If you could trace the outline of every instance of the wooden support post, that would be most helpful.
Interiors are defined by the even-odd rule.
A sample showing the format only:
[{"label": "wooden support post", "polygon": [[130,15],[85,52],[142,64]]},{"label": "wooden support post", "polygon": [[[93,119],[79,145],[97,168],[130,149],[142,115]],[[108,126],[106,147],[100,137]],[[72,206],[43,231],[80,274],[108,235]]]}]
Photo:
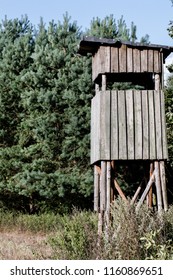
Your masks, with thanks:
[{"label": "wooden support post", "polygon": [[156,73],[154,78],[155,80],[155,90],[160,90],[160,75]]},{"label": "wooden support post", "polygon": [[107,163],[107,196],[106,200],[107,198],[106,207],[106,217],[107,227],[109,226],[110,216],[110,211],[111,195],[111,163],[109,160]]},{"label": "wooden support post", "polygon": [[103,75],[102,73],[102,91],[106,91],[106,75]]},{"label": "wooden support post", "polygon": [[99,199],[100,185],[99,187],[100,181],[100,177],[97,166],[95,164],[94,166],[94,211],[97,211],[98,213],[99,207]]},{"label": "wooden support post", "polygon": [[158,212],[161,212],[162,210],[162,197],[161,188],[160,177],[160,173],[159,162],[157,161],[156,160],[154,164],[155,166],[155,183],[156,187],[157,201]]},{"label": "wooden support post", "polygon": [[165,165],[164,161],[160,161],[160,171],[161,187],[162,191],[163,201],[164,210],[167,211],[168,209],[168,205],[167,192],[166,185],[165,170]]},{"label": "wooden support post", "polygon": [[101,174],[100,189],[100,209],[101,211],[105,211],[106,207],[106,175],[107,165],[106,161],[101,161]]},{"label": "wooden support post", "polygon": [[[148,207],[151,208],[152,208],[153,202],[153,192],[152,185],[151,185],[148,195]],[[150,179],[152,175],[154,170],[154,164],[153,163],[154,162],[150,163]]]},{"label": "wooden support post", "polygon": [[141,206],[144,201],[146,196],[148,193],[150,188],[154,181],[155,177],[155,171],[154,171],[151,177],[150,178],[150,179],[141,197],[137,205],[136,210],[137,212],[139,210]]},{"label": "wooden support post", "polygon": [[107,165],[106,161],[101,161],[101,166],[100,183],[100,210],[99,214],[98,229],[98,233],[100,236],[103,231],[104,225],[104,218],[106,206],[106,175]]},{"label": "wooden support post", "polygon": [[115,171],[115,161],[111,161],[111,199],[110,197],[111,201],[111,204],[113,202],[115,198],[114,187],[114,183],[113,179],[114,181]]}]

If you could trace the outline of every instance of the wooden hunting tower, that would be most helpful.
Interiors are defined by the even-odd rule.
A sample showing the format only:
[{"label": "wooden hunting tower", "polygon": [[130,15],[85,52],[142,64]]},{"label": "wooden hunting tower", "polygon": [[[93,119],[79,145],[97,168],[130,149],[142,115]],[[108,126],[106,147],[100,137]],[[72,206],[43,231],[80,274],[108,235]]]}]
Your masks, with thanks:
[{"label": "wooden hunting tower", "polygon": [[[159,212],[162,209],[167,210],[168,206],[167,198],[165,174],[165,162],[168,158],[164,102],[163,83],[163,66],[165,59],[173,50],[173,48],[159,45],[148,45],[128,42],[110,39],[100,39],[92,37],[85,37],[80,41],[79,52],[81,55],[92,54],[92,78],[95,85],[95,95],[92,100],[91,109],[91,162],[94,166],[94,209],[100,213],[101,223],[105,220],[109,220],[110,210],[110,205],[115,197],[115,189],[123,199],[127,199],[125,195],[122,191],[116,179],[114,169],[121,161],[126,161],[130,164],[134,161],[138,161],[139,164],[148,163],[149,167],[149,175],[144,187],[143,183],[138,187],[132,199],[132,203],[137,202],[137,210],[146,198],[149,207],[153,207],[153,193],[152,186],[154,186],[157,200],[156,206]],[[125,85],[126,89],[117,90],[117,85]],[[131,86],[127,89],[127,84]]]}]

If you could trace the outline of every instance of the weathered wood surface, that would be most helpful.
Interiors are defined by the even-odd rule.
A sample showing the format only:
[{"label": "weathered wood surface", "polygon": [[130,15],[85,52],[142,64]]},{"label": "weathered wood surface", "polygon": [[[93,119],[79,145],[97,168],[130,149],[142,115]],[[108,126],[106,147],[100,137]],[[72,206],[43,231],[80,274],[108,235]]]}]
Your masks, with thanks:
[{"label": "weathered wood surface", "polygon": [[100,106],[100,128],[100,156],[102,160],[110,159],[111,155],[110,144],[110,135],[111,131],[110,126],[110,106],[111,108],[110,99],[110,91],[105,91],[101,93]]},{"label": "weathered wood surface", "polygon": [[[122,159],[127,159],[127,127],[126,118],[127,120],[126,111],[125,96],[125,92],[123,91],[118,91],[118,129],[119,135],[118,139],[119,145],[118,157]],[[114,135],[112,135],[112,142],[114,138]],[[112,122],[114,121],[113,119]]]},{"label": "weathered wood surface", "polygon": [[148,102],[149,122],[149,150],[150,154],[149,155],[149,159],[156,159],[156,144],[155,127],[155,118],[154,101],[154,91],[150,91],[152,90],[148,91],[148,98],[149,102]]},{"label": "weathered wood surface", "polygon": [[101,211],[105,211],[106,209],[106,180],[107,166],[107,162],[105,161],[101,161],[101,173],[100,177],[101,175],[100,182],[100,209]]},{"label": "weathered wood surface", "polygon": [[151,177],[150,178],[150,179],[141,197],[136,207],[137,212],[138,211],[143,203],[151,187],[154,182],[155,178],[155,171],[154,171]]},{"label": "weathered wood surface", "polygon": [[100,177],[97,166],[95,164],[94,169],[94,211],[97,211],[98,213],[99,207],[99,203],[100,187]]},{"label": "weathered wood surface", "polygon": [[114,91],[114,93],[111,93],[111,125],[110,123],[111,129],[111,145],[110,150],[111,148],[111,155],[112,153],[115,157],[115,159],[119,158],[119,151],[118,130],[119,123],[118,114],[118,91]]},{"label": "weathered wood surface", "polygon": [[135,157],[135,149],[134,145],[131,144],[134,143],[134,138],[135,136],[134,131],[135,133],[134,124],[134,108],[133,104],[134,102],[133,91],[130,90],[126,92],[126,102],[127,120],[127,158],[130,159],[134,159]]},{"label": "weathered wood surface", "polygon": [[100,96],[101,98],[100,92],[92,99],[91,104],[91,161],[92,163],[97,161],[100,160],[100,155],[101,157],[100,150],[100,113]]},{"label": "weathered wood surface", "polygon": [[142,158],[143,140],[142,121],[142,106],[143,108],[141,101],[141,95],[142,95],[140,91],[135,91],[134,98],[134,113],[135,117],[134,122],[134,128],[135,134],[134,145],[132,142],[131,145],[133,144],[135,148],[135,159],[139,159]]},{"label": "weathered wood surface", "polygon": [[157,73],[161,73],[162,69],[162,54],[159,50],[147,49],[149,48],[144,49],[140,48],[140,49],[122,44],[120,47],[100,46],[98,50],[93,57],[92,64],[92,74],[93,82],[97,78],[99,74],[112,73],[139,73],[144,72]]},{"label": "weathered wood surface", "polygon": [[138,91],[129,90],[127,91],[99,91],[92,101],[91,118],[91,164],[99,160],[147,160],[145,159],[154,160],[162,160],[167,159],[168,155],[167,148],[166,129],[164,105],[164,96],[163,91],[159,90],[159,91],[150,90]]},{"label": "weathered wood surface", "polygon": [[165,165],[164,161],[160,161],[160,176],[161,184],[162,194],[163,200],[164,210],[167,211],[168,209],[168,202],[167,193],[166,182],[165,169]]},{"label": "weathered wood surface", "polygon": [[142,101],[142,125],[143,131],[142,129],[143,137],[143,146],[142,153],[143,153],[142,157],[145,161],[145,159],[149,159],[149,121],[148,100],[148,95],[147,91],[143,91],[143,94],[141,95]]},{"label": "weathered wood surface", "polygon": [[158,212],[162,211],[162,192],[161,188],[160,175],[160,165],[158,161],[155,161],[154,166],[155,164],[155,183],[156,187],[157,201]]}]

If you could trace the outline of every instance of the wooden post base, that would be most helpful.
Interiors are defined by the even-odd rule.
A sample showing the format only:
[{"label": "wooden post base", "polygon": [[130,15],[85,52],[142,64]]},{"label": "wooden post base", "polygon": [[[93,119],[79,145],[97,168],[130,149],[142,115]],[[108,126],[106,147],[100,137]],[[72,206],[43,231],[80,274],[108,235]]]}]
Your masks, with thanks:
[{"label": "wooden post base", "polygon": [[[115,194],[120,196],[124,201],[128,201],[125,194],[122,190],[116,179],[114,170],[115,166],[115,162],[107,161],[101,161],[99,164],[94,166],[94,210],[99,213],[98,235],[100,235],[103,231],[108,229],[110,224],[111,214],[111,204],[115,198]],[[136,211],[138,211],[144,202],[147,197],[147,204],[149,208],[157,207],[158,212],[161,212],[162,210],[167,211],[168,209],[168,205],[166,185],[165,172],[165,161],[155,161],[150,163],[150,170],[149,179],[144,188],[144,179],[140,184],[131,200],[130,204],[136,204]],[[156,202],[154,202],[154,197],[156,197]]]}]

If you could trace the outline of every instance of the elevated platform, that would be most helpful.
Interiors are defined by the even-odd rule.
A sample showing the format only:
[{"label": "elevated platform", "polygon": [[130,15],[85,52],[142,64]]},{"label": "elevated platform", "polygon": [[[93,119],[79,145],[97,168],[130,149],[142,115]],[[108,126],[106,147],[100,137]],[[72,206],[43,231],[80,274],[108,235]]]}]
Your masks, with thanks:
[{"label": "elevated platform", "polygon": [[98,91],[92,100],[91,115],[91,164],[104,160],[164,160],[168,159],[166,132],[165,112],[164,99],[164,94],[162,90],[135,90],[109,91]]}]

